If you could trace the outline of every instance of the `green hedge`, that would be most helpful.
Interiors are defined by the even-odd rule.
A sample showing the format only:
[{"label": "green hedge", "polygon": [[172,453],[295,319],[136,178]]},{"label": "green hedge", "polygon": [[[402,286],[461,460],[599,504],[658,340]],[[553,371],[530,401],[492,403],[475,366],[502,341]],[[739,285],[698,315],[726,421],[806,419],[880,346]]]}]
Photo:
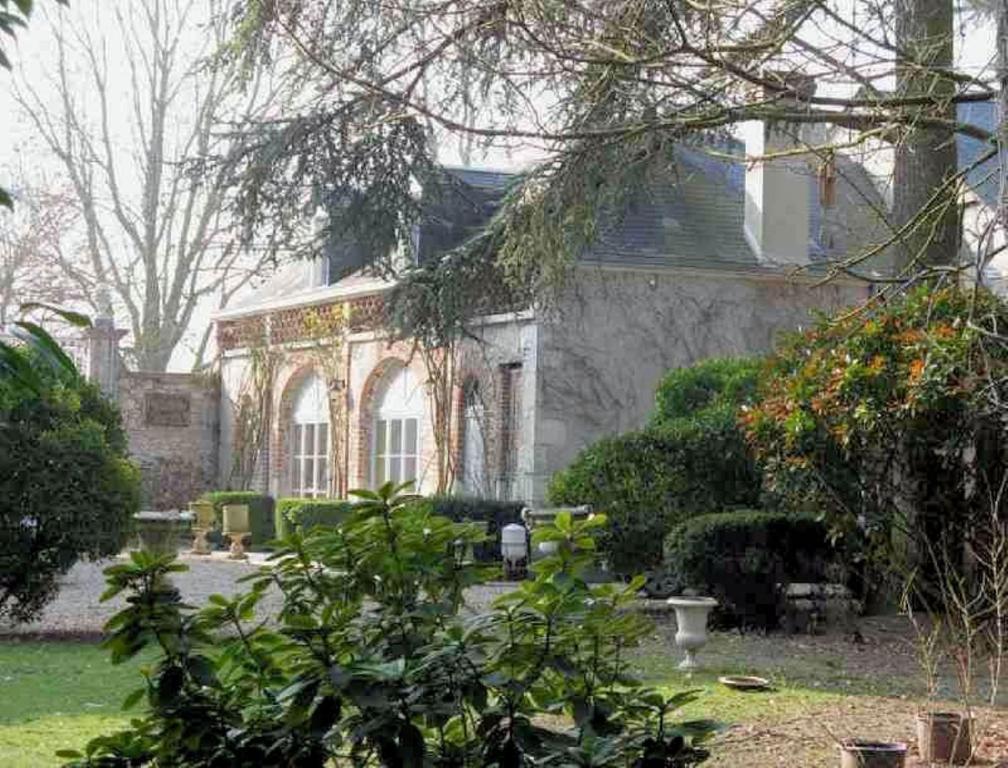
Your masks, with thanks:
[{"label": "green hedge", "polygon": [[429,499],[433,507],[434,514],[448,518],[456,522],[486,522],[488,538],[484,544],[474,547],[474,558],[480,562],[495,562],[500,560],[500,531],[507,523],[521,523],[521,512],[525,505],[521,502],[517,502],[461,496],[434,496]]},{"label": "green hedge", "polygon": [[250,526],[253,546],[262,546],[276,538],[276,532],[274,524],[274,500],[271,496],[249,491],[214,491],[203,494],[202,498],[213,503],[217,528],[222,528],[223,506],[231,504],[246,504],[249,508]]},{"label": "green hedge", "polygon": [[296,528],[306,531],[318,525],[338,525],[346,519],[350,511],[351,503],[344,500],[290,497],[278,500],[276,507],[275,524],[278,538],[283,538],[293,533]]},{"label": "green hedge", "polygon": [[720,619],[731,626],[772,628],[777,625],[780,611],[779,583],[823,581],[835,556],[830,543],[826,525],[817,519],[780,513],[744,510],[699,516],[684,523],[671,533],[666,542],[666,563],[669,573],[680,587],[718,598]]}]

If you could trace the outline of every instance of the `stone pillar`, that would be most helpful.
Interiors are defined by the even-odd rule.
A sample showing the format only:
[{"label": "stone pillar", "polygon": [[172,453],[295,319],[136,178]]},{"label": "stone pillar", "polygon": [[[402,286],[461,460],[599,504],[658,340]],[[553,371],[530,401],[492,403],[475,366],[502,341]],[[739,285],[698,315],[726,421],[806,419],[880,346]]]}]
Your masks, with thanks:
[{"label": "stone pillar", "polygon": [[88,381],[96,384],[110,399],[115,400],[117,395],[119,374],[119,341],[127,332],[116,328],[113,318],[108,316],[97,316],[94,321],[93,326],[86,331],[88,369],[86,373]]}]

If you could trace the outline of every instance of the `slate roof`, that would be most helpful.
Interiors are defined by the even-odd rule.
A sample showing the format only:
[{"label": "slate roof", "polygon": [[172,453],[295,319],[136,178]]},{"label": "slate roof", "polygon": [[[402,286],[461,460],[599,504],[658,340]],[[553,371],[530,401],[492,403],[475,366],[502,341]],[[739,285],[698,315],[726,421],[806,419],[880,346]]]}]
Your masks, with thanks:
[{"label": "slate roof", "polygon": [[[759,264],[744,236],[744,151],[741,142],[729,141],[715,147],[719,152],[739,159],[716,157],[698,147],[681,146],[676,149],[676,170],[666,183],[654,183],[633,193],[623,211],[602,214],[598,238],[582,257],[583,262],[635,266],[680,266],[731,269],[760,269]],[[435,258],[471,237],[489,220],[509,186],[517,182],[520,174],[505,171],[455,167],[444,168],[458,183],[432,199],[425,219],[418,225],[415,245],[421,262]],[[823,242],[823,231],[838,224],[837,212],[822,210],[816,183],[810,184],[809,251],[813,265],[835,255],[830,242]],[[251,297],[249,303],[258,303],[265,298],[296,294],[306,289],[305,270],[299,262],[281,271],[270,283]],[[968,173],[967,181],[987,205],[996,205],[998,193],[997,157]],[[353,272],[364,262],[358,247],[332,244],[329,251],[332,281]],[[958,105],[959,120],[991,131],[997,126],[996,104],[987,102]],[[863,194],[882,200],[863,166],[841,156],[839,160],[844,179]],[[968,136],[956,135],[959,167],[967,167],[986,149],[986,144]]]},{"label": "slate roof", "polygon": [[[999,184],[997,157],[993,157],[967,174],[967,183],[987,205],[993,206],[997,205]],[[976,126],[988,131],[996,131],[998,122],[997,106],[993,101],[957,104],[957,117],[960,122]],[[989,147],[983,142],[973,137],[956,134],[957,157],[959,168],[966,168],[977,160]],[[1002,152],[1002,163],[1006,159]]]}]

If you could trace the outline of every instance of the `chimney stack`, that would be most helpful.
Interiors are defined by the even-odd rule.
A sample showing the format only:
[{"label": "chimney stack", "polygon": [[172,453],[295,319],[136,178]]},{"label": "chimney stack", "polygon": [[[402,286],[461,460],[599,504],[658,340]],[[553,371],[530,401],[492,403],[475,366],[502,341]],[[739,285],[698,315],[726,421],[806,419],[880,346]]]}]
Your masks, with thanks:
[{"label": "chimney stack", "polygon": [[[746,163],[745,184],[744,234],[759,263],[769,266],[794,266],[809,264],[809,233],[811,186],[812,180],[806,158],[802,154]],[[799,130],[801,124],[789,123],[772,124],[762,121],[754,121],[743,126],[746,158],[759,157],[802,147]],[[778,82],[787,90],[782,93],[779,89],[765,88],[766,99],[776,98],[779,106],[793,110],[815,93],[814,79],[800,73],[764,72],[764,78]]]}]

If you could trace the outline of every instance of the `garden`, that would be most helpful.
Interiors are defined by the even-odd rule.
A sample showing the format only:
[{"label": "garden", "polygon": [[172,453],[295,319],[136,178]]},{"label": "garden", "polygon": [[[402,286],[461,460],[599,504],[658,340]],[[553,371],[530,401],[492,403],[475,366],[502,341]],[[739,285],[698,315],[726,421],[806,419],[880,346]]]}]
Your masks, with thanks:
[{"label": "garden", "polygon": [[[1008,726],[1001,689],[1008,604],[1008,526],[1002,506],[1008,482],[1004,405],[1008,353],[1002,340],[1008,305],[989,293],[928,285],[791,335],[767,358],[704,361],[664,377],[649,424],[591,445],[548,486],[552,512],[532,525],[527,579],[503,580],[501,534],[522,520],[522,505],[465,498],[415,496],[407,484],[356,492],[347,500],[278,499],[236,491],[212,492],[201,500],[208,548],[250,536],[255,562],[179,552],[130,547],[140,490],[114,411],[40,327],[25,325],[22,344],[0,346],[0,489],[4,538],[0,563],[0,760],[6,765],[138,766],[143,765],[627,766],[752,765],[992,765],[1008,759]],[[683,598],[710,598],[700,626],[701,643],[688,642]],[[682,669],[683,649],[698,645],[696,668]]]}]

